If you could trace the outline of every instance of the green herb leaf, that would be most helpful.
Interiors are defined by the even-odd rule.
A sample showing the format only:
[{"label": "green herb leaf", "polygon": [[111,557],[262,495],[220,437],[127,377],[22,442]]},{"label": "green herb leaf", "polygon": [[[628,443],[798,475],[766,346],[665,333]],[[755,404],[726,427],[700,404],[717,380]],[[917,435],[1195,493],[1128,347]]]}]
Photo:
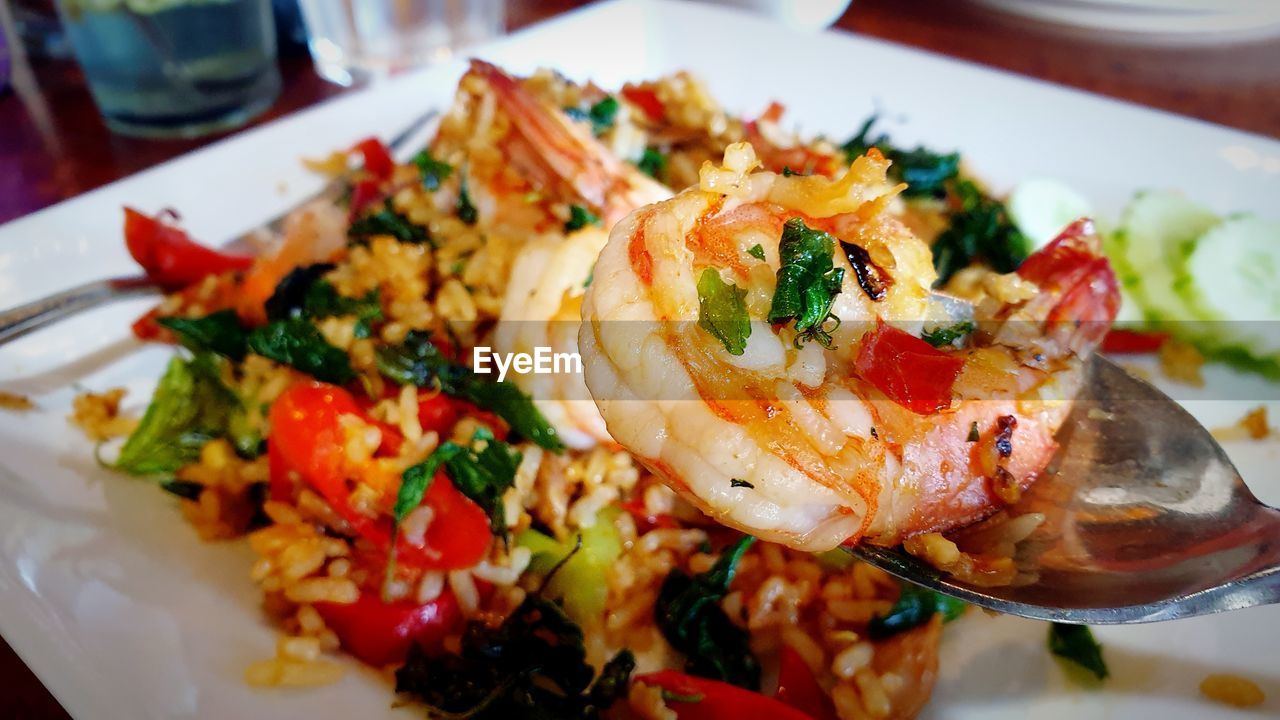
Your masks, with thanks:
[{"label": "green herb leaf", "polygon": [[832,256],[835,246],[835,239],[827,233],[807,227],[801,218],[792,218],[785,223],[779,247],[781,264],[777,274],[777,285],[768,316],[769,323],[784,323],[794,319],[798,343],[815,339],[827,348],[831,346],[831,336],[825,325],[832,316],[830,310],[835,296],[841,291],[844,269],[834,267]]},{"label": "green herb leaf", "polygon": [[601,219],[583,206],[574,204],[570,206],[570,218],[564,225],[565,232],[573,232],[589,225],[601,225]]},{"label": "green herb leaf", "polygon": [[754,484],[748,481],[737,478],[731,478],[731,487],[736,488],[742,487],[745,488],[754,489]]},{"label": "green herb leaf", "polygon": [[507,530],[502,500],[503,493],[514,485],[515,473],[522,455],[505,442],[496,440],[487,428],[476,430],[468,447],[445,441],[426,460],[405,470],[393,510],[396,528],[406,516],[419,506],[437,471],[444,467],[456,488],[482,508],[490,519],[491,531],[495,536],[505,537]]},{"label": "green herb leaf", "polygon": [[628,693],[636,659],[624,649],[606,664],[593,684],[594,669],[586,662],[583,631],[553,602],[532,593],[497,628],[476,620],[469,622],[457,653],[430,654],[414,644],[404,665],[396,671],[396,691],[416,696],[428,706],[430,716],[487,720],[522,718],[533,720],[600,720],[603,712]]},{"label": "green herb leaf", "polygon": [[973,321],[963,321],[949,326],[940,327],[923,331],[921,338],[936,348],[951,345],[957,340],[970,334],[975,328]]},{"label": "green herb leaf", "polygon": [[907,150],[894,146],[885,133],[873,138],[870,131],[880,117],[873,114],[864,123],[853,137],[842,146],[848,162],[852,162],[856,157],[863,155],[872,147],[876,147],[892,164],[887,172],[892,180],[908,183],[908,188],[902,192],[904,197],[929,197],[940,198],[945,196],[947,181],[957,176],[960,158],[959,153],[939,153],[923,147]]},{"label": "green herb leaf", "polygon": [[887,614],[874,616],[868,625],[868,636],[874,640],[883,639],[925,624],[936,613],[941,614],[945,623],[959,617],[967,606],[964,602],[946,595],[909,583],[902,583],[900,596]]},{"label": "green herb leaf", "polygon": [[271,296],[265,303],[267,319],[273,321],[303,316],[308,296],[313,285],[320,281],[328,273],[334,269],[335,265],[328,263],[317,263],[294,268],[278,283]]},{"label": "green herb leaf", "polygon": [[188,500],[197,500],[205,487],[200,483],[176,479],[161,481],[160,485],[162,489],[178,497]]},{"label": "green herb leaf", "polygon": [[528,395],[512,383],[483,380],[466,367],[452,363],[444,357],[430,340],[430,334],[419,331],[411,331],[400,346],[381,346],[375,352],[377,367],[383,375],[400,384],[409,384],[427,388],[437,387],[448,395],[464,399],[486,410],[492,411],[506,422],[513,432],[547,449],[558,452],[564,448],[556,430],[544,417]]},{"label": "green herb leaf", "polygon": [[637,168],[654,179],[658,179],[665,171],[667,159],[661,152],[654,148],[646,148],[640,158],[636,163]]},{"label": "green herb leaf", "polygon": [[593,134],[599,136],[614,126],[616,118],[620,105],[616,98],[608,96],[593,105],[586,111],[573,107],[565,109],[566,114],[574,120],[590,122]]},{"label": "green herb leaf", "polygon": [[302,318],[290,318],[269,323],[252,331],[248,339],[248,348],[257,354],[297,369],[322,381],[342,385],[356,378],[346,352],[330,344],[312,323]]},{"label": "green herb leaf", "polygon": [[749,255],[762,261],[766,259],[765,252],[761,244],[756,244],[747,250]]},{"label": "green herb leaf", "polygon": [[455,211],[458,218],[467,225],[474,225],[478,219],[478,211],[472,202],[469,193],[468,185],[465,173],[461,177],[459,191],[459,195],[455,207]]},{"label": "green herb leaf", "polygon": [[201,449],[209,440],[224,434],[231,411],[238,406],[238,400],[221,382],[221,361],[213,355],[198,353],[190,360],[174,357],[160,380],[151,401],[138,426],[125,442],[114,465],[115,469],[134,475],[152,475],[171,474],[181,467],[197,460]]},{"label": "green herb leaf", "polygon": [[1106,679],[1110,674],[1102,654],[1102,647],[1095,639],[1089,627],[1085,625],[1073,625],[1055,622],[1050,624],[1048,640],[1049,648],[1052,653],[1076,664],[1092,673],[1099,680]]},{"label": "green herb leaf", "polygon": [[747,340],[753,330],[745,303],[746,291],[722,280],[718,271],[713,268],[706,268],[698,279],[697,288],[699,299],[699,312],[698,325],[720,341],[729,354],[739,356],[744,353]]},{"label": "green herb leaf", "polygon": [[1029,252],[1029,241],[1013,223],[1002,203],[985,195],[975,183],[962,177],[949,185],[959,207],[949,216],[949,227],[939,235],[932,246],[933,262],[938,274],[937,285],[943,284],[960,269],[980,260],[997,272],[1005,273],[1014,271],[1026,258]]},{"label": "green herb leaf", "polygon": [[970,443],[974,443],[978,442],[980,438],[980,434],[977,421],[972,421],[966,441]]},{"label": "green herb leaf", "polygon": [[158,324],[171,330],[177,335],[184,346],[195,352],[208,351],[239,361],[244,357],[247,351],[247,331],[241,326],[236,311],[228,309],[215,312],[201,318],[161,317],[157,319]]},{"label": "green herb leaf", "polygon": [[451,175],[453,168],[450,164],[433,158],[429,149],[424,149],[413,158],[413,163],[419,168],[422,184],[425,189],[433,192],[439,189],[443,181]]},{"label": "green herb leaf", "polygon": [[723,553],[707,573],[691,576],[678,569],[671,571],[662,586],[655,607],[655,620],[665,638],[686,657],[686,670],[691,674],[727,682],[756,691],[760,684],[760,664],[749,647],[749,634],[730,620],[718,603],[727,593],[738,563],[756,538],[745,536]]},{"label": "green herb leaf", "polygon": [[348,230],[349,237],[356,241],[365,241],[374,235],[388,235],[401,242],[416,244],[429,243],[434,245],[427,228],[412,222],[404,215],[396,211],[389,197],[385,200],[383,209],[359,218],[352,223]]}]

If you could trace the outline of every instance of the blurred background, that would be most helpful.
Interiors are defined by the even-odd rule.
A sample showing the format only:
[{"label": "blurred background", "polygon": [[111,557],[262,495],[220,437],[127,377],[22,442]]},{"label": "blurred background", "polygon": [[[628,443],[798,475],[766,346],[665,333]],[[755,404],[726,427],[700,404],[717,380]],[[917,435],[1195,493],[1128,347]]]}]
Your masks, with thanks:
[{"label": "blurred background", "polygon": [[[0,223],[30,213],[239,132],[405,70],[465,55],[470,46],[588,4],[581,0],[0,0]],[[815,33],[829,27],[870,36],[1274,137],[1280,137],[1280,0],[738,0],[699,0],[735,6]],[[66,714],[16,656],[0,640],[0,715],[18,718],[63,718]],[[591,38],[602,50],[609,53],[608,38]]]}]

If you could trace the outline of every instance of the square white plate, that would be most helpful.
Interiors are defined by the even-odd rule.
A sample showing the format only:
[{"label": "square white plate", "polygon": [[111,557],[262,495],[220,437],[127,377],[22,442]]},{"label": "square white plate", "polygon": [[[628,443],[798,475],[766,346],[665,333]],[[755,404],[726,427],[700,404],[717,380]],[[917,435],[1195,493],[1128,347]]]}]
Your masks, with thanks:
[{"label": "square white plate", "polygon": [[[0,349],[0,389],[33,394],[39,409],[23,414],[0,412],[0,631],[75,717],[103,719],[273,717],[344,718],[388,715],[392,689],[374,673],[356,668],[337,686],[307,691],[258,691],[241,683],[246,663],[273,655],[274,634],[258,608],[258,594],[248,578],[250,553],[241,543],[202,545],[183,521],[171,497],[149,485],[96,468],[90,443],[66,425],[74,384],[95,389],[126,385],[133,406],[145,403],[171,349],[140,346],[129,338],[128,322],[146,307],[135,302],[90,313]],[[1054,176],[1085,192],[1104,216],[1114,216],[1135,189],[1171,185],[1223,211],[1252,210],[1274,218],[1280,190],[1280,143],[838,32],[806,37],[732,11],[685,3],[623,1],[588,8],[489,45],[478,53],[521,73],[543,65],[611,87],[683,68],[696,70],[730,109],[754,114],[775,98],[788,104],[790,123],[842,139],[878,106],[899,120],[890,128],[896,140],[962,149],[973,168],[999,191],[1027,177]],[[208,241],[231,237],[290,207],[320,184],[298,163],[371,134],[387,137],[427,107],[446,107],[464,65],[453,62],[337,99],[0,227],[0,308],[84,281],[134,271],[120,238],[121,205],[180,208],[189,230]],[[1233,670],[1255,677],[1270,695],[1261,712],[1280,713],[1280,606],[1165,624],[1099,630],[1114,675],[1101,690],[1073,685],[1046,652],[1043,624],[971,613],[947,630],[940,681],[928,715],[955,718],[1202,717],[1232,712],[1200,698],[1195,687],[1208,672]],[[1256,402],[1213,398],[1275,398],[1276,387],[1215,367],[1206,390],[1183,395],[1206,424],[1229,424]],[[1255,442],[1229,448],[1247,479],[1263,500],[1280,504],[1280,446]]]}]

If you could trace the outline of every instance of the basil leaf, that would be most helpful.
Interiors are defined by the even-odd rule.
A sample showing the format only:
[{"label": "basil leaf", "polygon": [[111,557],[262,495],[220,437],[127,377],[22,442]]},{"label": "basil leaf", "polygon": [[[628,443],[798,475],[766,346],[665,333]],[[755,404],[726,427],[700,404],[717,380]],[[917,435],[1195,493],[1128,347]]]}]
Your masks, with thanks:
[{"label": "basil leaf", "polygon": [[171,330],[178,336],[182,344],[193,351],[209,351],[237,361],[242,360],[247,351],[247,333],[241,325],[235,311],[230,309],[215,312],[201,318],[161,317],[156,320],[158,324]]},{"label": "basil leaf", "polygon": [[530,397],[514,384],[481,379],[467,367],[453,363],[444,357],[425,332],[411,331],[400,346],[380,346],[375,353],[378,370],[385,376],[397,383],[427,388],[437,387],[448,395],[466,400],[485,410],[492,411],[506,422],[514,432],[546,449],[558,452],[564,448],[555,429],[540,412]]},{"label": "basil leaf", "polygon": [[1102,647],[1095,639],[1089,627],[1084,625],[1073,625],[1055,622],[1050,624],[1048,640],[1049,648],[1052,653],[1076,664],[1092,673],[1099,680],[1105,680],[1109,675],[1109,671],[1102,654]]},{"label": "basil leaf", "polygon": [[574,120],[590,122],[593,134],[599,136],[614,126],[617,113],[620,107],[619,102],[612,96],[608,96],[595,103],[586,111],[573,107],[565,108],[565,113]]},{"label": "basil leaf", "polygon": [[433,192],[439,189],[443,181],[451,175],[453,168],[450,164],[433,158],[429,149],[422,149],[413,159],[413,163],[419,168],[422,184],[425,189]]},{"label": "basil leaf", "polygon": [[762,245],[756,244],[747,250],[749,255],[762,261],[766,259],[766,256]]},{"label": "basil leaf", "polygon": [[646,148],[641,156],[635,164],[640,171],[655,179],[659,179],[665,170],[667,162],[667,158],[661,152],[654,148]]},{"label": "basil leaf", "polygon": [[871,129],[880,117],[873,114],[863,124],[855,135],[841,146],[849,163],[857,157],[865,154],[871,147],[875,147],[892,163],[888,172],[890,179],[909,184],[902,194],[906,198],[923,197],[943,198],[946,193],[946,183],[958,175],[960,157],[958,153],[939,153],[921,146],[911,150],[901,149],[892,144],[887,135],[871,136]]},{"label": "basil leaf", "polygon": [[950,184],[951,191],[960,207],[949,216],[949,225],[937,238],[932,246],[933,262],[938,275],[937,285],[945,284],[958,270],[980,260],[997,272],[1005,273],[1015,271],[1029,254],[1030,245],[1028,240],[1012,221],[1003,203],[985,195],[974,182],[961,178]]},{"label": "basil leaf", "polygon": [[899,598],[886,614],[874,616],[868,625],[868,636],[874,640],[883,639],[925,624],[936,613],[942,615],[944,623],[959,617],[967,606],[964,602],[946,595],[910,583],[902,583]]},{"label": "basil leaf", "polygon": [[455,207],[455,211],[458,218],[467,225],[474,225],[478,219],[478,211],[472,202],[469,193],[467,180],[464,173],[461,178],[459,190],[459,195]]},{"label": "basil leaf", "polygon": [[660,630],[673,647],[685,655],[687,673],[731,683],[752,690],[759,690],[761,665],[750,649],[748,632],[731,621],[719,604],[727,593],[738,563],[756,538],[745,536],[722,554],[712,568],[705,573],[691,576],[678,569],[672,570],[662,585],[655,606],[655,620]]},{"label": "basil leaf", "polygon": [[377,235],[385,235],[390,236],[401,242],[415,244],[429,243],[434,245],[427,228],[412,222],[404,215],[395,210],[390,197],[384,201],[384,208],[359,218],[352,223],[348,230],[349,237],[357,241],[365,241],[370,237]]},{"label": "basil leaf", "polygon": [[589,225],[600,225],[600,218],[584,207],[576,204],[570,206],[570,217],[564,226],[565,232],[573,232]]},{"label": "basil leaf", "polygon": [[251,332],[248,338],[249,349],[259,355],[295,368],[322,381],[342,385],[354,380],[356,376],[346,352],[330,344],[313,324],[303,318],[291,318],[272,322]]},{"label": "basil leaf", "polygon": [[697,285],[699,301],[699,312],[698,325],[719,340],[729,354],[739,356],[744,353],[747,339],[753,330],[745,303],[746,291],[733,284],[725,283],[715,268],[705,268],[699,279]]},{"label": "basil leaf", "polygon": [[783,323],[794,320],[797,333],[796,344],[815,339],[825,347],[831,347],[831,335],[825,327],[828,321],[835,318],[829,312],[835,296],[840,292],[845,269],[834,267],[832,256],[835,246],[835,239],[825,232],[807,227],[801,218],[792,218],[785,223],[779,247],[781,265],[777,273],[777,285],[768,316],[769,323]]},{"label": "basil leaf", "polygon": [[201,448],[210,440],[225,433],[229,416],[240,402],[221,382],[221,361],[213,355],[198,353],[191,360],[173,357],[159,382],[149,405],[137,427],[125,442],[113,467],[129,474],[140,475],[171,474],[181,467],[198,460]]},{"label": "basil leaf", "polygon": [[923,331],[921,337],[936,349],[953,344],[955,341],[968,335],[976,328],[972,321],[963,321],[955,324]]},{"label": "basil leaf", "polygon": [[447,442],[442,444],[424,461],[407,469],[402,475],[402,482],[393,510],[396,526],[420,504],[436,472],[442,467],[446,469],[454,486],[483,509],[490,520],[491,532],[496,536],[505,537],[507,531],[502,496],[515,483],[515,473],[522,455],[506,443],[495,439],[490,431],[481,427],[473,436],[469,447]]}]

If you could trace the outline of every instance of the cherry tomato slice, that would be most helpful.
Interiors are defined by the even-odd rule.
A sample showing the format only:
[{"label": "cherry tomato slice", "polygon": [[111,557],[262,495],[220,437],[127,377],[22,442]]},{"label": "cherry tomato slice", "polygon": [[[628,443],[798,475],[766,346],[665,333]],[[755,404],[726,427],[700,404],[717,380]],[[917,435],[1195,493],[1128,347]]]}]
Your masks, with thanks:
[{"label": "cherry tomato slice", "polygon": [[1133,354],[1152,353],[1158,351],[1168,338],[1168,334],[1161,332],[1132,330],[1117,328],[1113,328],[1104,337],[1101,344],[1102,352],[1117,354]]},{"label": "cherry tomato slice", "polygon": [[436,600],[424,604],[408,601],[386,603],[375,593],[363,592],[354,604],[318,602],[314,606],[330,629],[337,635],[344,649],[362,661],[377,667],[403,662],[411,645],[417,643],[429,651],[438,649],[445,636],[459,628],[464,619],[453,594],[446,588]]},{"label": "cherry tomato slice", "polygon": [[727,717],[736,720],[814,720],[811,716],[776,699],[726,683],[688,675],[677,671],[665,670],[636,676],[634,682],[661,688],[668,693],[667,706],[676,713],[679,720],[722,720]]},{"label": "cherry tomato slice", "polygon": [[359,142],[354,146],[353,150],[361,154],[363,161],[363,166],[365,170],[378,179],[385,180],[390,178],[394,170],[395,163],[389,150],[383,142],[375,137],[369,137]]},{"label": "cherry tomato slice", "polygon": [[876,329],[864,336],[855,364],[857,374],[902,407],[921,415],[932,414],[948,407],[951,403],[952,387],[964,364],[963,358],[939,350],[923,340],[893,326],[879,322]]},{"label": "cherry tomato slice", "polygon": [[794,648],[789,645],[784,645],[780,657],[778,688],[775,694],[776,699],[810,716],[815,720],[837,720],[830,697],[820,686],[809,667]]},{"label": "cherry tomato slice", "polygon": [[155,217],[151,217],[126,206],[125,211],[124,233],[126,245],[132,257],[146,272],[149,277],[168,287],[186,287],[208,276],[227,272],[247,270],[253,263],[253,257],[220,252],[191,241],[186,232]]}]

